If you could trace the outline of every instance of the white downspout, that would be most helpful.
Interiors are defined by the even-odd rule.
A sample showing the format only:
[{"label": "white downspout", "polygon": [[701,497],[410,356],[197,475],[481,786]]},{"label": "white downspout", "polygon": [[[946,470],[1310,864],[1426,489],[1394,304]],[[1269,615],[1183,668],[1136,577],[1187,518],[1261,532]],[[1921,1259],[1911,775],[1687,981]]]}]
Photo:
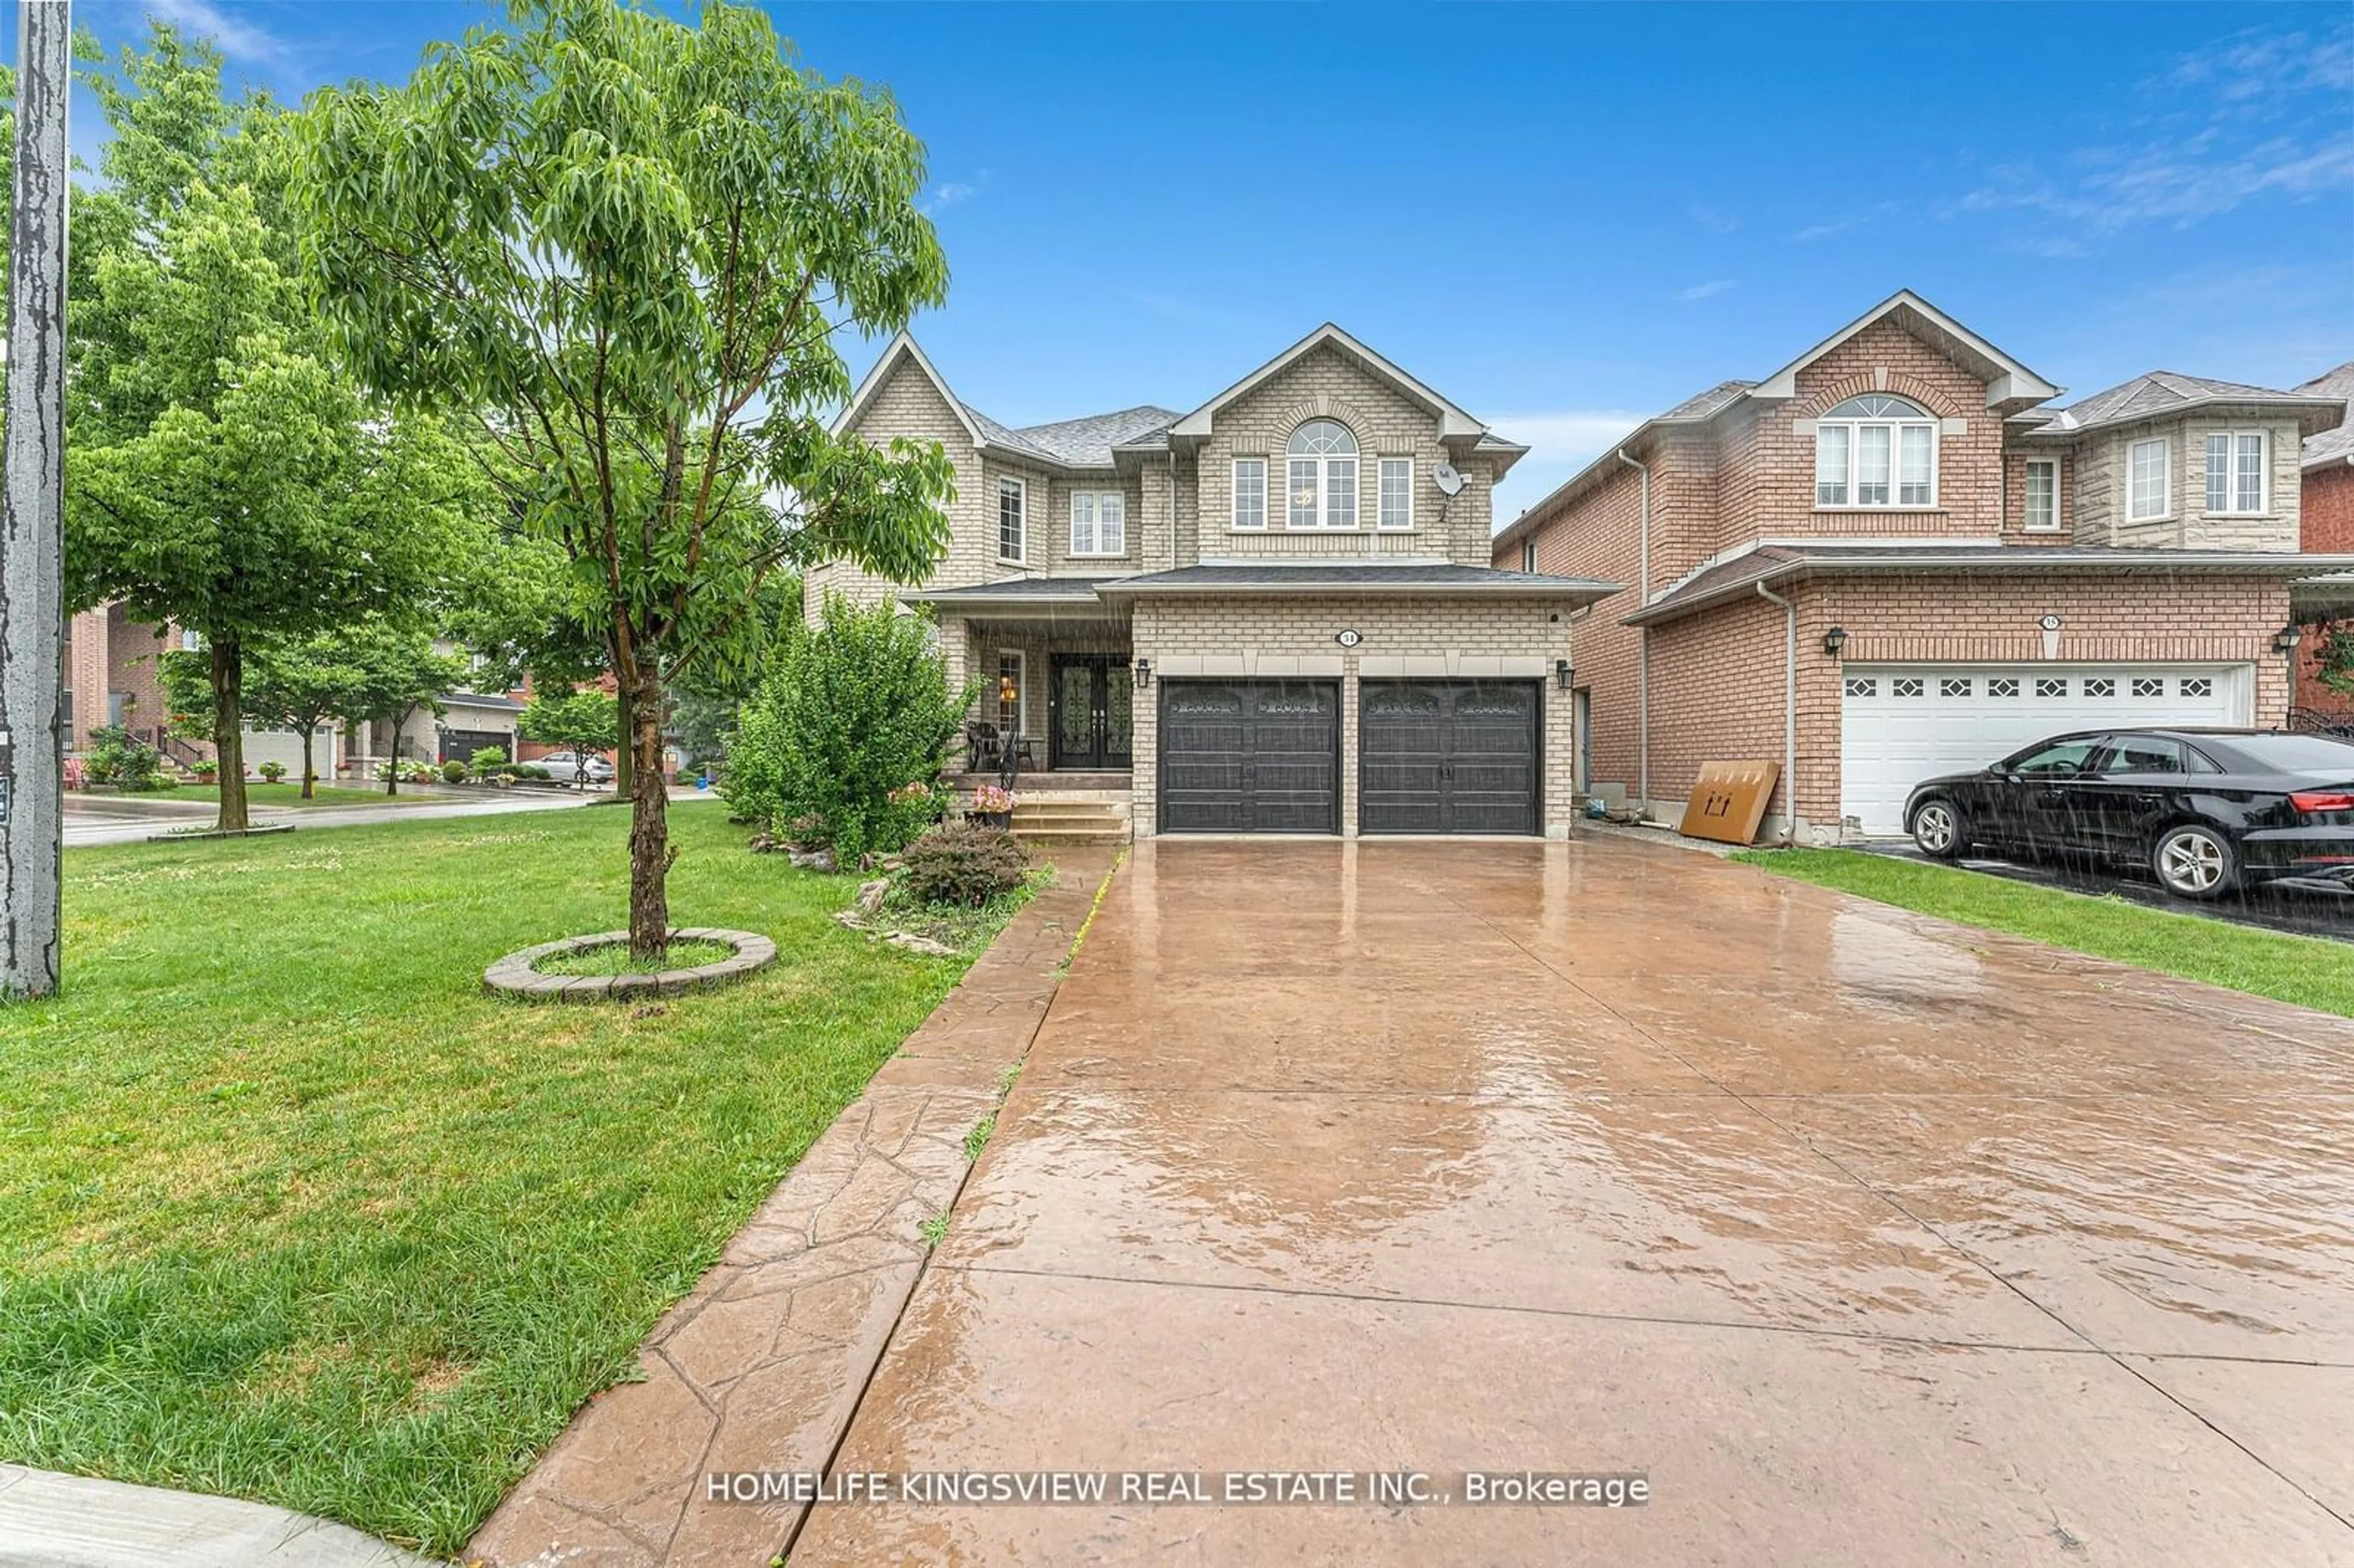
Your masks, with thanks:
[{"label": "white downspout", "polygon": [[1786,800],[1784,845],[1795,845],[1796,808],[1795,779],[1796,743],[1795,700],[1796,695],[1797,617],[1795,599],[1773,593],[1762,581],[1755,585],[1760,597],[1783,607],[1786,611],[1785,756],[1782,778]]},{"label": "white downspout", "polygon": [[[1649,789],[1648,626],[1638,627],[1638,816],[1649,817],[1651,796]],[[1648,608],[1651,591],[1651,576],[1649,571],[1650,471],[1648,464],[1629,457],[1622,447],[1616,453],[1620,461],[1637,469],[1640,475],[1638,610]]]}]

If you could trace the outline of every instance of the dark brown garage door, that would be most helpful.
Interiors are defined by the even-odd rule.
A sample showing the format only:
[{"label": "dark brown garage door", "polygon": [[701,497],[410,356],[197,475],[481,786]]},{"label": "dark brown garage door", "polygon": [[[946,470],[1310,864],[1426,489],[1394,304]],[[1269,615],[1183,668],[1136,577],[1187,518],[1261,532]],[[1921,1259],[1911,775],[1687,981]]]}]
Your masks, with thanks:
[{"label": "dark brown garage door", "polygon": [[1538,832],[1540,686],[1534,683],[1464,680],[1445,682],[1365,681],[1362,689],[1360,831],[1366,833],[1401,832],[1533,834]]},{"label": "dark brown garage door", "polygon": [[1337,832],[1339,828],[1339,689],[1335,683],[1299,681],[1225,682],[1163,682],[1160,696],[1159,827],[1168,832]]}]

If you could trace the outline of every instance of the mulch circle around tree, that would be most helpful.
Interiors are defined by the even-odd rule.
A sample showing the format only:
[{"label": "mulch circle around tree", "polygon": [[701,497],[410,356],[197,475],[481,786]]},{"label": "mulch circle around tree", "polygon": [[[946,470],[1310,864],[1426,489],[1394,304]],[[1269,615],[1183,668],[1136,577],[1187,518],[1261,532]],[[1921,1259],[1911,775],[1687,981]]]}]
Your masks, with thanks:
[{"label": "mulch circle around tree", "polygon": [[730,957],[710,964],[656,971],[599,976],[544,973],[535,967],[549,958],[627,944],[630,934],[619,930],[572,938],[525,948],[498,959],[483,972],[484,990],[531,1002],[598,1002],[670,995],[731,983],[775,962],[779,952],[771,938],[749,932],[716,928],[673,928],[671,941],[721,943],[734,949]]}]

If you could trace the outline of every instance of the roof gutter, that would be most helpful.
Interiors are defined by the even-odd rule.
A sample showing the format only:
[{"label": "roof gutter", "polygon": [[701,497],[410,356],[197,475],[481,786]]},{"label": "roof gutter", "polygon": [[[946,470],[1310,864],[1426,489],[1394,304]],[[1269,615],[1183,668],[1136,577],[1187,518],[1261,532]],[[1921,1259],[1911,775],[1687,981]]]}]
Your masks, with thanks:
[{"label": "roof gutter", "polygon": [[1623,590],[1626,585],[1582,580],[1557,586],[1426,582],[1352,583],[1328,577],[1297,583],[1269,582],[1227,582],[1199,584],[1142,585],[1121,581],[1101,584],[1096,591],[1102,598],[1280,596],[1318,597],[1453,598],[1534,600],[1587,605]]},{"label": "roof gutter", "polygon": [[1796,774],[1796,662],[1797,652],[1796,599],[1773,593],[1761,579],[1754,585],[1759,597],[1783,607],[1786,613],[1785,710],[1785,760],[1781,778],[1785,806],[1783,842],[1786,847],[1795,843],[1796,810],[1795,800]]},{"label": "roof gutter", "polygon": [[[1638,810],[1648,815],[1649,800],[1649,661],[1648,627],[1638,629]],[[1615,450],[1617,461],[1640,471],[1638,604],[1638,609],[1649,605],[1651,593],[1651,574],[1649,563],[1650,510],[1650,471],[1648,464],[1629,457],[1623,444]]]}]

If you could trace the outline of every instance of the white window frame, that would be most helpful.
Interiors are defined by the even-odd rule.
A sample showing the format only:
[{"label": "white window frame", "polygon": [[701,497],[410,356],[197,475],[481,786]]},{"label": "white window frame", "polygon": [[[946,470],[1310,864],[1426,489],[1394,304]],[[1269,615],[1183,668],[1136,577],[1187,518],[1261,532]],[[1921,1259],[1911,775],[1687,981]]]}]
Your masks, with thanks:
[{"label": "white window frame", "polygon": [[[2229,428],[2208,430],[2202,447],[2202,491],[2207,503],[2204,516],[2252,517],[2268,515],[2270,509],[2272,448],[2270,430],[2259,429]],[[2253,439],[2258,444],[2257,495],[2253,509],[2238,505],[2238,461],[2242,441]],[[2224,477],[2227,505],[2219,509],[2211,503],[2213,479],[2211,469],[2213,442],[2220,438],[2226,442],[2226,468]]]},{"label": "white window frame", "polygon": [[[1097,492],[1076,491],[1071,493],[1067,554],[1074,557],[1117,557],[1125,556],[1125,493],[1119,491]],[[1084,514],[1089,543],[1082,546],[1080,531]],[[1118,530],[1117,543],[1112,542],[1114,527]]]},{"label": "white window frame", "polygon": [[[1023,650],[1001,648],[998,652],[997,690],[993,691],[994,711],[1002,737],[1018,738],[1024,734],[1026,698],[1026,660]],[[1011,723],[1006,720],[1002,688],[1009,662],[1015,684],[1015,694]]]},{"label": "white window frame", "polygon": [[[1004,564],[1022,565],[1026,564],[1026,482],[1018,478],[1001,476],[998,482],[997,559]],[[1017,548],[1015,553],[1010,555],[1005,552],[1006,502],[1013,500]]]},{"label": "white window frame", "polygon": [[[1307,532],[1311,529],[1358,530],[1361,526],[1361,444],[1354,431],[1340,420],[1320,417],[1302,422],[1288,440],[1286,451],[1286,529]],[[1312,425],[1331,425],[1346,436],[1351,447],[1344,452],[1293,452],[1289,445]],[[1336,481],[1345,470],[1348,482],[1348,505],[1345,516],[1336,509]],[[1310,482],[1311,502],[1307,507],[1299,503],[1300,471],[1304,468]],[[1304,513],[1311,519],[1304,523],[1296,519]]]},{"label": "white window frame", "polygon": [[[2021,523],[2023,531],[2034,533],[2056,533],[2062,531],[2060,460],[2055,457],[2025,459],[2022,471]],[[2038,468],[2049,470],[2051,511],[2049,521],[2038,523],[2033,514],[2033,477]]]},{"label": "white window frame", "polygon": [[[2137,523],[2166,520],[2172,515],[2170,440],[2163,435],[2128,441],[2124,454],[2126,514],[2127,522]],[[2142,511],[2136,489],[2136,453],[2153,447],[2158,449],[2159,486],[2157,508],[2153,511]]]},{"label": "white window frame", "polygon": [[[1230,493],[1230,527],[1235,531],[1262,532],[1267,527],[1269,460],[1265,457],[1236,457],[1232,462],[1232,487]],[[1243,481],[1246,471],[1255,471],[1256,494],[1255,516],[1246,520],[1243,506]]]},{"label": "white window frame", "polygon": [[[1409,532],[1415,527],[1414,486],[1414,459],[1410,456],[1383,456],[1377,459],[1376,521],[1379,531]],[[1404,509],[1403,520],[1392,523],[1390,516],[1390,487],[1394,473],[1399,480],[1399,492]]]},{"label": "white window frame", "polygon": [[[1895,394],[1870,393],[1842,401],[1838,407],[1872,398],[1883,399],[1906,410],[1850,415],[1829,415],[1815,420],[1816,461],[1815,509],[1820,511],[1930,512],[1940,505],[1942,421],[1913,400]],[[1865,501],[1861,492],[1863,436],[1866,429],[1886,433],[1886,501]],[[1903,455],[1904,433],[1909,430],[1925,433],[1928,450],[1927,494],[1925,500],[1904,501]],[[1846,446],[1838,478],[1826,477],[1823,440],[1827,431],[1838,434]]]}]

